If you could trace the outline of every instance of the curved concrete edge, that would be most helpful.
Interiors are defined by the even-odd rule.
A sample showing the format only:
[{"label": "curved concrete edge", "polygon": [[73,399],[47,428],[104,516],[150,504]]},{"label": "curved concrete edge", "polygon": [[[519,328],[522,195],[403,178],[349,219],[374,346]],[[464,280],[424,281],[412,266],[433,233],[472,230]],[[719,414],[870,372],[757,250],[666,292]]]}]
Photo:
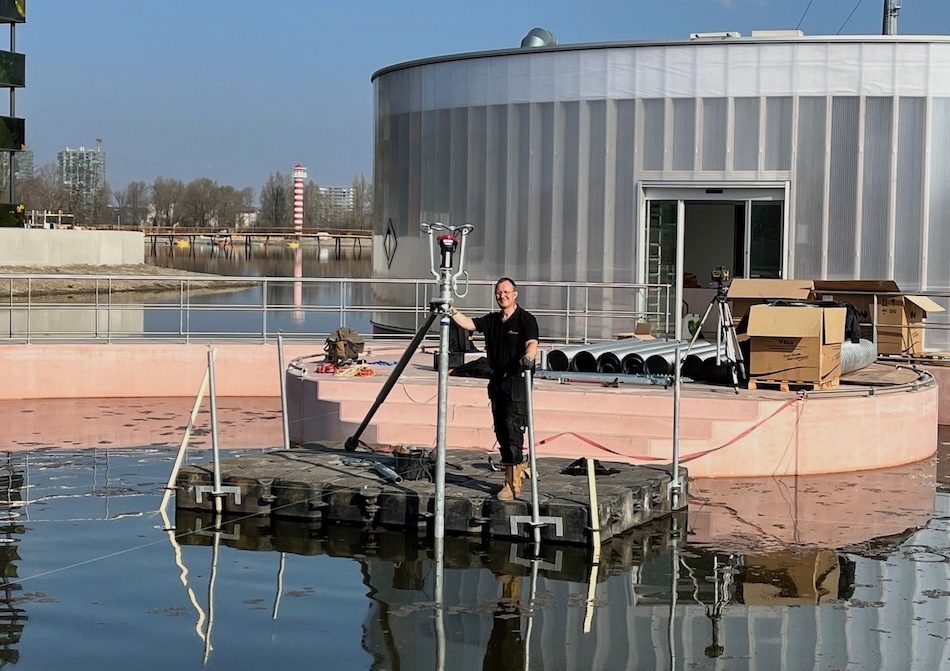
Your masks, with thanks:
[{"label": "curved concrete edge", "polygon": [[[861,396],[808,396],[781,411],[754,431],[725,448],[683,464],[693,477],[747,477],[828,474],[880,469],[917,462],[931,457],[937,450],[937,428],[938,386],[933,382],[913,390]],[[771,402],[777,410],[780,402]]]},{"label": "curved concrete edge", "polygon": [[[916,385],[914,391],[880,392],[870,395],[813,394],[787,407],[732,444],[691,459],[694,454],[719,447],[720,443],[684,449],[681,456],[692,477],[748,477],[815,474],[869,470],[916,462],[931,456],[936,452],[939,397],[937,383]],[[86,344],[7,344],[0,346],[0,399],[195,397],[207,366],[208,344],[138,343]],[[223,397],[280,396],[277,342],[267,343],[215,343],[217,354],[215,367],[216,395]],[[311,440],[346,440],[358,425],[339,421],[339,402],[320,398],[315,382],[292,372],[286,373],[291,440],[297,444]],[[284,342],[285,365],[300,357],[322,357],[322,344]],[[781,396],[737,396],[735,403],[759,403],[758,417],[766,418],[785,403]],[[375,399],[381,378],[349,379],[354,393]],[[617,460],[595,448],[578,445],[575,456]],[[736,437],[755,423],[748,420],[730,420]],[[623,394],[657,394],[657,388],[624,390]],[[372,424],[362,436],[368,443],[377,441]],[[598,433],[595,425],[577,428],[577,433]],[[565,388],[561,394],[586,393]],[[549,456],[542,445],[537,455]],[[449,446],[470,449],[471,445]]]},{"label": "curved concrete edge", "polygon": [[[918,367],[930,373],[934,377],[937,382],[938,388],[946,389],[950,389],[950,366],[946,365],[926,365],[914,364]],[[938,414],[939,424],[944,425],[950,425],[950,393],[945,393],[940,395],[938,402]]]},{"label": "curved concrete edge", "polygon": [[[694,439],[681,453],[681,463],[693,478],[742,478],[814,475],[874,470],[918,462],[934,455],[937,445],[938,387],[931,377],[923,382],[892,391],[860,389],[852,393],[816,393],[794,397],[776,392],[769,397],[762,394],[735,397],[730,403],[758,405],[758,420],[723,418],[731,437],[743,436],[723,447],[729,440],[713,439],[699,447]],[[289,425],[292,444],[323,440],[345,440],[354,434],[359,422],[340,422],[343,399],[337,392],[321,393],[319,377],[298,370],[287,375]],[[607,454],[595,447],[575,440],[568,455],[560,448],[539,445],[536,456],[585,457],[655,466],[658,462]],[[376,377],[356,382],[348,398],[374,398],[382,385]],[[580,419],[574,429],[578,435],[598,435],[597,417],[592,417],[583,426]],[[371,422],[361,437],[367,443],[379,442],[377,435],[385,427]],[[420,422],[418,445],[432,439],[432,430]],[[448,449],[473,449],[472,444],[453,444],[451,430],[447,435]],[[640,393],[656,397],[657,390],[641,391],[632,388],[623,392],[634,398]],[[672,453],[672,444],[653,451],[651,455]],[[563,395],[590,393],[564,388]],[[629,432],[636,434],[636,420],[630,419]],[[688,402],[703,403],[703,399],[691,397]]]}]

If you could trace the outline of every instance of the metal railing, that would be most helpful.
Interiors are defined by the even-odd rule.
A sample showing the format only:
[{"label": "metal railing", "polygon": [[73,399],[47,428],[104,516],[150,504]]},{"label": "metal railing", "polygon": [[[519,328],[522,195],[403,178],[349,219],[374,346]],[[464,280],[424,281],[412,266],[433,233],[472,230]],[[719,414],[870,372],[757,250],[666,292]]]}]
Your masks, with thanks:
[{"label": "metal railing", "polygon": [[[430,279],[409,279],[246,277],[192,275],[126,275],[0,274],[0,337],[12,342],[70,340],[125,341],[161,339],[188,342],[234,340],[267,342],[281,334],[288,339],[323,339],[339,326],[349,326],[377,337],[404,337],[413,334],[425,321],[438,288]],[[546,342],[585,342],[613,337],[614,333],[631,330],[639,322],[650,322],[657,333],[669,333],[671,322],[671,286],[620,283],[524,282],[519,284],[520,303],[538,317]],[[474,315],[497,309],[493,296],[494,281],[471,281],[469,297],[458,306]],[[647,304],[666,306],[665,310],[648,312]]]}]

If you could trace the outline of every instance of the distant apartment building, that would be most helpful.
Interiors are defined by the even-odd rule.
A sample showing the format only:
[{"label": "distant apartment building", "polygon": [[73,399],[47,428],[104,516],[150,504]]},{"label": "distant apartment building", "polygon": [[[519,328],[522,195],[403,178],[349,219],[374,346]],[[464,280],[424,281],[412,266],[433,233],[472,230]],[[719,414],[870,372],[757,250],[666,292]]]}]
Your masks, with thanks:
[{"label": "distant apartment building", "polygon": [[348,212],[353,208],[354,200],[354,191],[353,187],[334,187],[320,186],[319,190],[327,210]]},{"label": "distant apartment building", "polygon": [[68,193],[77,195],[83,204],[88,206],[102,190],[106,183],[106,153],[99,147],[92,149],[68,147],[58,153],[57,158],[63,181],[64,186]]}]

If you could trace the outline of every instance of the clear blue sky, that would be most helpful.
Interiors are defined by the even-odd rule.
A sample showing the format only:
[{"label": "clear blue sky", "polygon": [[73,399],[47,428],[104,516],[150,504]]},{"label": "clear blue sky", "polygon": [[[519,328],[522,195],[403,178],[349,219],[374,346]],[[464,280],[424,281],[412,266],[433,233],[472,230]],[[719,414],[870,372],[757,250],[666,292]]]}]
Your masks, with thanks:
[{"label": "clear blue sky", "polygon": [[[117,191],[133,180],[152,181],[157,175],[188,181],[202,175],[239,189],[250,186],[257,192],[272,171],[289,172],[298,161],[308,168],[309,178],[323,185],[348,185],[357,172],[372,178],[373,108],[371,74],[382,67],[411,60],[457,53],[516,47],[533,26],[554,31],[561,44],[688,37],[689,32],[735,30],[747,35],[754,29],[801,28],[807,34],[878,34],[881,30],[884,0],[811,0],[761,0],[505,0],[407,0],[350,2],[323,0],[27,0],[27,22],[16,29],[16,50],[26,54],[27,86],[16,94],[16,114],[27,119],[27,144],[34,151],[36,168],[56,160],[56,152],[65,147],[95,147],[98,135],[107,154],[109,183]],[[949,0],[904,0],[897,27],[902,34],[950,34]],[[0,48],[9,48],[4,35]]]}]

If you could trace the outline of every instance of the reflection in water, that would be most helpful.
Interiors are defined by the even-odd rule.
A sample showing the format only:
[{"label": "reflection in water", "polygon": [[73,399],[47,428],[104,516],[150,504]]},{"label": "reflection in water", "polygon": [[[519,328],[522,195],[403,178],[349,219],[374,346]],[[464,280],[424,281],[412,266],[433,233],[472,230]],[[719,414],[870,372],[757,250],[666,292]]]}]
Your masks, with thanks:
[{"label": "reflection in water", "polygon": [[28,617],[25,610],[18,605],[24,602],[22,595],[22,588],[17,581],[18,571],[16,562],[22,561],[18,551],[17,541],[27,531],[19,520],[18,508],[22,500],[21,490],[24,483],[23,472],[15,466],[12,457],[8,454],[4,465],[0,467],[0,668],[19,662],[19,653],[16,647],[20,640]]},{"label": "reflection in water", "polygon": [[[8,454],[7,504],[28,522],[30,533],[12,517],[0,526],[0,538],[15,538],[0,561],[10,588],[0,615],[20,629],[3,630],[21,657],[17,668],[119,668],[190,669],[213,668],[275,668],[312,666],[315,655],[327,669],[434,669],[443,650],[446,669],[596,669],[605,671],[651,669],[857,669],[950,669],[950,494],[937,490],[925,464],[916,476],[882,473],[785,483],[789,508],[783,517],[767,505],[769,484],[745,480],[722,485],[724,497],[746,488],[759,494],[711,505],[707,500],[692,502],[688,516],[672,517],[605,544],[595,571],[590,548],[545,544],[535,559],[527,546],[477,537],[445,538],[441,596],[437,598],[435,556],[427,538],[409,533],[253,517],[231,518],[218,525],[209,513],[177,510],[173,533],[154,515],[174,456],[172,449],[49,450]],[[70,628],[91,610],[102,625],[123,631],[121,644],[102,646],[87,642],[88,630]],[[916,479],[930,483],[929,517],[911,508],[919,498]],[[853,522],[862,530],[903,529],[900,533],[857,540],[857,531],[838,532]],[[866,506],[889,523],[875,527],[857,513]],[[18,608],[30,597],[30,636],[20,636],[27,617]],[[782,526],[797,526],[799,533],[780,537]],[[891,509],[875,508],[874,496],[890,502]],[[445,623],[441,638],[434,623],[438,612]],[[854,492],[853,501],[834,497],[841,490]],[[749,528],[762,528],[758,544]]]},{"label": "reflection in water", "polygon": [[154,251],[147,244],[145,262],[160,267],[230,276],[253,277],[295,277],[294,268],[297,252],[300,252],[302,277],[334,277],[357,278],[370,277],[372,263],[370,254],[366,251],[344,249],[340,259],[326,253],[327,247],[306,242],[295,250],[284,244],[257,245],[245,251],[242,244],[236,252],[224,255],[213,245],[199,245],[192,249],[170,253],[168,249],[158,246]]},{"label": "reflection in water", "polygon": [[[444,645],[446,669],[609,669],[720,668],[715,660],[730,660],[725,668],[801,669],[836,668],[940,668],[948,659],[947,557],[946,518],[902,539],[895,539],[881,560],[882,543],[871,556],[825,549],[789,548],[739,554],[689,543],[673,553],[673,525],[683,524],[677,516],[607,543],[592,587],[589,548],[547,545],[537,563],[519,556],[527,546],[477,538],[446,538],[443,605],[436,596],[434,554],[424,538],[398,532],[265,520],[224,523],[222,543],[243,549],[351,557],[359,563],[371,607],[364,621],[363,647],[372,657],[371,669],[437,668]],[[179,529],[199,528],[209,522],[198,513],[178,510],[176,524]],[[936,638],[931,646],[909,645],[923,633]],[[440,639],[432,614],[444,614],[444,640]],[[942,535],[940,550],[925,544],[924,539]],[[208,538],[181,541],[208,544]]]},{"label": "reflection in water", "polygon": [[[588,590],[590,551],[586,547],[544,547],[538,562],[519,557],[525,546],[481,539],[446,538],[444,592],[445,641],[439,640],[432,613],[440,610],[436,595],[434,554],[423,538],[399,532],[313,525],[283,521],[227,521],[220,527],[222,544],[243,549],[351,557],[359,563],[371,608],[364,622],[363,645],[374,661],[370,669],[437,668],[441,645],[445,646],[445,668],[520,669],[528,668],[607,669],[669,668],[670,659],[680,660],[685,668],[705,668],[700,659],[757,659],[759,664],[741,668],[810,669],[811,649],[833,656],[847,655],[848,637],[823,639],[822,629],[842,633],[857,605],[844,607],[855,591],[855,566],[874,562],[829,551],[730,555],[689,546],[671,556],[671,521],[664,520],[607,544],[592,604],[582,597]],[[177,510],[177,529],[204,528],[209,522],[209,513]],[[805,645],[803,655],[793,660],[781,649],[789,643],[782,629]],[[181,542],[210,545],[209,536],[183,538]],[[587,609],[592,608],[593,627],[584,627]]]},{"label": "reflection in water", "polygon": [[[147,246],[146,262],[156,266],[236,277],[288,278],[267,281],[266,294],[259,287],[204,295],[190,299],[192,309],[182,312],[175,304],[146,310],[144,328],[145,333],[177,335],[182,327],[197,337],[220,333],[241,334],[257,334],[266,329],[269,334],[327,334],[345,324],[363,334],[372,332],[369,310],[345,309],[341,306],[370,306],[373,299],[371,285],[318,284],[291,280],[298,278],[366,278],[371,274],[371,259],[368,253],[345,249],[341,259],[325,254],[326,246],[306,243],[294,249],[282,244],[259,245],[245,250],[242,245],[233,253],[225,256],[212,245],[198,245],[194,251],[172,255],[160,246],[153,255]],[[261,304],[269,307],[262,316]],[[148,301],[154,305],[162,299]]]},{"label": "reflection in water", "polygon": [[[302,309],[303,301],[303,295],[302,282],[294,282],[293,289],[293,304],[295,308],[293,315],[293,320],[295,325],[299,325],[303,323],[306,315]],[[294,250],[294,278],[303,278],[303,265],[302,260],[303,250],[299,247]]]}]

